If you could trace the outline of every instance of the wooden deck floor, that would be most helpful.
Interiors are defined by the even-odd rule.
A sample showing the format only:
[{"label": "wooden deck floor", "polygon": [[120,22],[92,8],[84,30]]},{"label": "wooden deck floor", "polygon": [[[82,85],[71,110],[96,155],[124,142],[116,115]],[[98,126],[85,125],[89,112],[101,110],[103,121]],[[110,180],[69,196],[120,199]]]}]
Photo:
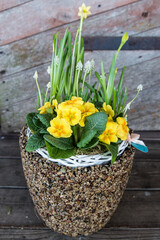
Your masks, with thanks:
[{"label": "wooden deck floor", "polygon": [[98,239],[96,240],[107,239],[124,239],[122,240],[131,239],[156,240],[160,239],[160,158],[160,132],[141,132],[141,137],[145,142],[149,148],[149,153],[145,154],[137,151],[130,179],[122,200],[119,205],[109,224],[99,232],[88,237],[82,237],[72,238],[53,232],[47,228],[39,217],[35,210],[27,188],[22,169],[18,141],[18,135],[14,134],[0,136],[0,240],[13,239],[17,239],[38,240],[42,239],[55,240],[67,240],[72,239],[81,240],[85,239],[89,240]]}]

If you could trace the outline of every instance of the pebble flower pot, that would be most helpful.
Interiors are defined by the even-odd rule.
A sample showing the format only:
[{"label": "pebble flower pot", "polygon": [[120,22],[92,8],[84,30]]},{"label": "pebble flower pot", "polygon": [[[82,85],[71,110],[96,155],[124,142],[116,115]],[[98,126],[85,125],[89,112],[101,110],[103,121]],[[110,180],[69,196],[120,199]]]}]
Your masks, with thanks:
[{"label": "pebble flower pot", "polygon": [[88,167],[79,167],[75,168],[63,166],[47,160],[43,158],[36,152],[29,153],[25,149],[27,141],[26,128],[23,128],[20,135],[20,143],[21,155],[24,173],[31,196],[36,209],[47,226],[57,232],[71,236],[84,235],[89,235],[99,230],[107,224],[117,207],[121,199],[127,184],[132,166],[135,151],[133,147],[126,148],[122,155],[118,157],[114,164],[97,165]]}]

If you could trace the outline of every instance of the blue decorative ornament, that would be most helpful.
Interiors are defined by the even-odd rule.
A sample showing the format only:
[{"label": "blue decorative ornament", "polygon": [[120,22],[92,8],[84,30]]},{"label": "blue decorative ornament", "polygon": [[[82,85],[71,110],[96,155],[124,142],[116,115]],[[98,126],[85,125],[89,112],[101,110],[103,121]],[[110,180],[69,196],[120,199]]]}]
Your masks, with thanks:
[{"label": "blue decorative ornament", "polygon": [[148,148],[146,146],[135,143],[131,142],[131,145],[137,149],[143,152],[147,153],[148,152]]}]

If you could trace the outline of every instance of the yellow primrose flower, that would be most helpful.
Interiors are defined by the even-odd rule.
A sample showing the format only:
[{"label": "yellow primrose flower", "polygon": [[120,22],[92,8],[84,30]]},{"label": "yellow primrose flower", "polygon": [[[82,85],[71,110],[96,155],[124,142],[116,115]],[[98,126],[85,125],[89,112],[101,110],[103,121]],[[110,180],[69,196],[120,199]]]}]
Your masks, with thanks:
[{"label": "yellow primrose flower", "polygon": [[50,102],[47,102],[43,105],[45,106],[43,106],[38,109],[40,112],[40,114],[46,114],[47,113],[47,109],[50,109],[51,107],[51,106]]},{"label": "yellow primrose flower", "polygon": [[123,118],[122,117],[118,117],[116,120],[118,124],[117,130],[117,134],[118,138],[120,138],[122,140],[126,140],[129,133],[129,129],[127,125],[127,121]]},{"label": "yellow primrose flower", "polygon": [[71,99],[72,103],[74,104],[75,103],[76,104],[80,104],[81,106],[84,102],[81,97],[79,97],[73,96]]},{"label": "yellow primrose flower", "polygon": [[85,123],[86,117],[91,115],[97,112],[98,112],[98,110],[94,105],[93,103],[87,102],[85,103],[84,104],[81,109],[82,115],[82,117],[79,123],[80,126],[83,127],[84,127]]},{"label": "yellow primrose flower", "polygon": [[60,109],[58,109],[57,112],[57,118],[61,119],[62,118],[63,118],[62,110]]},{"label": "yellow primrose flower", "polygon": [[52,109],[54,109],[54,107],[57,111],[58,105],[57,99],[53,99],[55,100],[52,100]]},{"label": "yellow primrose flower", "polygon": [[81,112],[78,108],[74,107],[70,108],[67,108],[63,109],[62,114],[63,118],[72,126],[73,126],[79,123],[79,122],[81,118]]},{"label": "yellow primrose flower", "polygon": [[111,120],[113,116],[114,118],[114,111],[110,105],[106,105],[105,101],[103,104],[103,108],[109,117],[111,116]]},{"label": "yellow primrose flower", "polygon": [[91,12],[89,11],[91,7],[89,5],[88,7],[83,3],[81,7],[79,7],[79,9],[78,16],[79,16],[84,19],[86,19],[89,14],[90,16]]},{"label": "yellow primrose flower", "polygon": [[117,131],[117,126],[118,124],[114,122],[108,121],[110,122],[107,122],[105,131],[99,136],[99,140],[102,142],[106,143],[106,144],[110,145],[111,142],[117,142],[118,140],[118,139],[116,135]]},{"label": "yellow primrose flower", "polygon": [[60,109],[64,109],[66,107],[77,107],[78,109],[82,106],[80,105],[83,105],[84,101],[83,102],[82,98],[78,97],[74,97],[74,96],[70,99],[72,100],[68,100],[59,104],[58,108]]},{"label": "yellow primrose flower", "polygon": [[54,119],[50,121],[50,124],[51,126],[47,128],[47,131],[53,136],[57,138],[67,138],[71,136],[72,132],[71,128],[68,122],[64,119],[54,118]]}]

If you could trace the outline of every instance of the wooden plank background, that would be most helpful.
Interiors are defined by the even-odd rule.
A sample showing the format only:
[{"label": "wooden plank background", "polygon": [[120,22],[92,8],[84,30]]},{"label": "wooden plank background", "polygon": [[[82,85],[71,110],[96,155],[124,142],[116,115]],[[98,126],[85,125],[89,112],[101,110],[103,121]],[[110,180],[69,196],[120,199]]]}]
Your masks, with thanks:
[{"label": "wooden plank background", "polygon": [[[25,115],[34,109],[36,85],[33,78],[33,75],[36,69],[39,74],[40,87],[45,87],[49,80],[46,70],[51,61],[52,43],[52,34],[59,31],[62,36],[67,26],[75,36],[76,29],[79,23],[77,14],[78,8],[83,1],[69,0],[62,1],[54,0],[16,0],[8,1],[2,0],[0,3],[0,27],[0,45],[0,104],[1,124],[2,132],[18,132],[25,122]],[[160,37],[160,7],[159,0],[114,0],[110,1],[100,0],[88,0],[86,4],[91,6],[92,15],[85,20],[83,31],[84,38],[93,37],[115,37],[122,36],[126,30],[131,37],[156,37]],[[126,65],[125,79],[125,83],[129,90],[128,102],[136,93],[137,84],[143,84],[144,88],[133,105],[130,112],[129,123],[132,128],[139,130],[155,130],[160,129],[159,123],[160,111],[159,99],[160,97],[160,70],[159,66],[160,60],[160,50],[124,50],[120,53],[117,65],[118,70],[117,81],[123,66]],[[96,70],[100,70],[100,60],[104,60],[105,71],[108,72],[114,50],[95,50],[85,52],[85,59],[95,58],[96,64]],[[96,78],[92,76],[92,82]]]}]

